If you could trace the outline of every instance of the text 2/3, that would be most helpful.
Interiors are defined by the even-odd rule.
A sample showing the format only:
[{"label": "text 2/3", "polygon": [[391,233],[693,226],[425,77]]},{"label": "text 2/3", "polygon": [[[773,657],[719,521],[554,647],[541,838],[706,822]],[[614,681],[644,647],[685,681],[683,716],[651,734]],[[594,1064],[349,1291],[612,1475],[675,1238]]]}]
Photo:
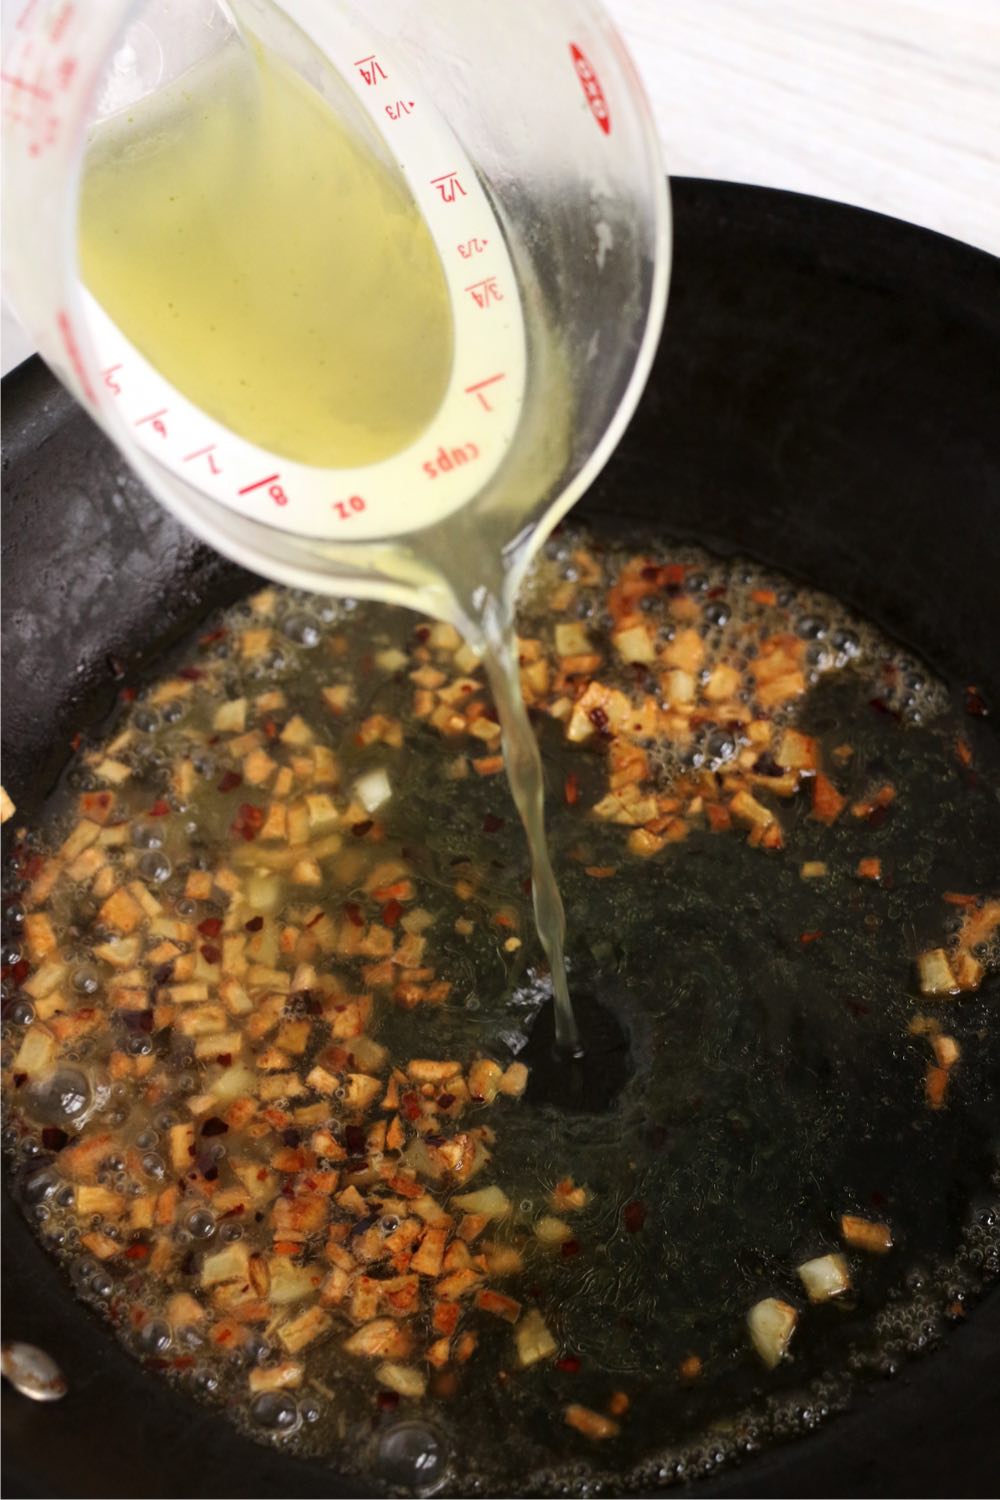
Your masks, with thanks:
[{"label": "text 2/3", "polygon": [[332,508],[338,517],[343,520],[349,520],[354,515],[365,511],[366,505],[364,498],[359,495],[355,494],[344,500],[337,500],[332,503]]}]

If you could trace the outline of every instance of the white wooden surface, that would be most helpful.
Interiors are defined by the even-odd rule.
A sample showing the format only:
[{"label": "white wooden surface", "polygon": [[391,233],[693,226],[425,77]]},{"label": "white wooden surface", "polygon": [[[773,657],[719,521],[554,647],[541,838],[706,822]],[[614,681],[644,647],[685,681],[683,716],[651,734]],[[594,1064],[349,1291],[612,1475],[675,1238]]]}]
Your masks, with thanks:
[{"label": "white wooden surface", "polygon": [[[653,103],[669,172],[790,188],[871,208],[925,225],[1000,254],[1000,0],[604,0],[631,47]],[[3,369],[17,363],[31,348],[3,308]]]},{"label": "white wooden surface", "polygon": [[788,188],[864,206],[927,226],[1000,254],[1000,0],[604,0],[630,45],[652,101],[669,171]]}]

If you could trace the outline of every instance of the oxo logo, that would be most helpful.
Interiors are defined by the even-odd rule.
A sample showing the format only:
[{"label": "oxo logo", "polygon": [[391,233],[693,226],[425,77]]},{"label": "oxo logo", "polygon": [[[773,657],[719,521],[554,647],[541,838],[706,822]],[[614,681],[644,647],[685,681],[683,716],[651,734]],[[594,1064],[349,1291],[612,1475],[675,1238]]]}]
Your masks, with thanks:
[{"label": "oxo logo", "polygon": [[588,58],[575,43],[570,43],[569,49],[577,75],[593,116],[604,133],[610,135],[611,123],[609,107],[598,77]]}]

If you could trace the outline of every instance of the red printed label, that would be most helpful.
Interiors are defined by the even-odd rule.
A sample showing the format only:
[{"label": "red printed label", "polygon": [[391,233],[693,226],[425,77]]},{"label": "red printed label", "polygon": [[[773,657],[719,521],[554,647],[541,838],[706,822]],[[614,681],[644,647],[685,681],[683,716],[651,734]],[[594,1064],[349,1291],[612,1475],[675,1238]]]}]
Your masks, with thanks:
[{"label": "red printed label", "polygon": [[584,53],[575,43],[570,43],[569,49],[577,75],[592,114],[600,127],[605,134],[610,134],[611,126],[610,111],[598,76]]}]

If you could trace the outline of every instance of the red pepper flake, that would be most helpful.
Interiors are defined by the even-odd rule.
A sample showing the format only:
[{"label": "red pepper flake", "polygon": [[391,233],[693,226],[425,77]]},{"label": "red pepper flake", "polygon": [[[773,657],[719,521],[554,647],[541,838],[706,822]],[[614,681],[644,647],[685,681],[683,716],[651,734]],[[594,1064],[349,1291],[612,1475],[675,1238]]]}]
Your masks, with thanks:
[{"label": "red pepper flake", "polygon": [[241,837],[246,841],[252,841],[256,836],[264,822],[264,809],[248,803],[242,803],[239,808],[231,829],[232,833]]},{"label": "red pepper flake", "polygon": [[600,706],[596,706],[589,711],[588,716],[595,728],[600,732],[604,732],[607,728],[609,721],[607,713]]},{"label": "red pepper flake", "polygon": [[217,917],[208,917],[198,924],[197,929],[200,934],[205,937],[211,939],[217,938],[222,930],[223,923],[221,918]]},{"label": "red pepper flake", "polygon": [[41,1135],[43,1147],[47,1150],[57,1153],[65,1147],[69,1139],[68,1133],[58,1127],[48,1126],[43,1128]]},{"label": "red pepper flake", "polygon": [[568,1355],[560,1358],[555,1362],[555,1367],[559,1370],[566,1373],[575,1374],[579,1372],[581,1368],[581,1362],[580,1358],[574,1355]]},{"label": "red pepper flake", "polygon": [[414,1121],[420,1118],[422,1111],[419,1098],[415,1092],[407,1091],[401,1097],[400,1103],[401,1111],[407,1120]]},{"label": "red pepper flake", "polygon": [[417,640],[422,644],[427,642],[431,634],[431,626],[423,624],[415,628],[414,634]]},{"label": "red pepper flake", "polygon": [[83,734],[79,731],[74,734],[70,741],[70,747],[73,752],[78,751],[83,742]]},{"label": "red pepper flake", "polygon": [[227,770],[222,775],[217,785],[217,789],[221,792],[228,792],[233,790],[242,785],[243,779],[242,775],[232,770]]},{"label": "red pepper flake", "polygon": [[488,812],[483,818],[482,823],[482,828],[485,833],[494,833],[504,826],[506,821],[504,818]]},{"label": "red pepper flake", "polygon": [[400,1398],[399,1394],[394,1391],[379,1391],[376,1396],[376,1402],[380,1411],[395,1411],[399,1404]]},{"label": "red pepper flake", "polygon": [[201,679],[204,674],[202,670],[193,666],[185,666],[178,669],[177,675],[184,680],[193,681],[197,681]]},{"label": "red pepper flake", "polygon": [[661,582],[666,586],[678,587],[684,583],[687,569],[685,564],[674,563],[664,565],[660,571]]},{"label": "red pepper flake", "polygon": [[571,806],[576,804],[579,800],[580,794],[580,784],[578,775],[572,771],[567,774],[564,784],[564,798],[566,803]]},{"label": "red pepper flake", "polygon": [[808,945],[817,941],[824,937],[824,932],[820,930],[804,931],[799,936],[799,942],[803,945]]},{"label": "red pepper flake", "polygon": [[401,903],[394,898],[388,902],[382,909],[382,919],[385,926],[391,928],[397,925],[403,913],[403,907]]},{"label": "red pepper flake", "polygon": [[191,1368],[195,1362],[193,1356],[180,1356],[175,1358],[171,1361],[173,1368],[180,1370]]},{"label": "red pepper flake", "polygon": [[227,1133],[229,1129],[228,1125],[224,1120],[217,1116],[211,1116],[202,1123],[200,1130],[201,1136],[214,1136]]},{"label": "red pepper flake", "polygon": [[29,961],[23,958],[12,964],[4,965],[2,971],[2,978],[11,978],[16,986],[20,986],[27,980],[31,972],[31,966]]},{"label": "red pepper flake", "polygon": [[965,688],[965,710],[969,715],[977,717],[985,717],[989,716],[989,710],[978,688],[974,684]]},{"label": "red pepper flake", "polygon": [[119,691],[119,697],[122,702],[129,703],[134,702],[137,696],[137,689],[133,687],[125,687]]},{"label": "red pepper flake", "polygon": [[273,719],[269,718],[263,722],[262,727],[268,739],[274,740],[279,735],[279,727]]},{"label": "red pepper flake", "polygon": [[218,964],[221,960],[221,951],[218,947],[208,944],[203,944],[200,948],[200,953],[207,964]]},{"label": "red pepper flake", "polygon": [[128,1259],[137,1261],[147,1259],[150,1253],[150,1249],[149,1245],[141,1242],[129,1245],[125,1250],[125,1255]]},{"label": "red pepper flake", "polygon": [[956,743],[955,750],[956,756],[962,766],[968,768],[972,762],[972,752],[970,747],[967,742],[963,738],[959,738]]},{"label": "red pepper flake", "polygon": [[365,920],[359,905],[355,902],[346,902],[343,906],[344,913],[348,920],[355,926],[361,928],[365,927]]},{"label": "red pepper flake", "polygon": [[646,1222],[647,1214],[647,1207],[642,1200],[632,1200],[623,1207],[623,1223],[627,1232],[634,1234],[641,1230]]},{"label": "red pepper flake", "polygon": [[158,817],[168,815],[171,810],[169,803],[164,799],[157,799],[149,809],[148,816],[153,817]]},{"label": "red pepper flake", "polygon": [[562,1257],[568,1259],[573,1258],[579,1254],[582,1248],[579,1242],[575,1238],[563,1242],[560,1248]]},{"label": "red pepper flake", "polygon": [[232,1062],[232,1054],[228,1052],[221,1052],[216,1056],[216,1061],[220,1066],[229,1067]]},{"label": "red pepper flake", "polygon": [[258,915],[248,920],[244,925],[245,930],[252,932],[259,932],[264,927],[264,920],[263,916]]},{"label": "red pepper flake", "polygon": [[205,634],[199,638],[198,643],[199,648],[203,649],[223,639],[227,636],[228,632],[225,627],[219,627]]},{"label": "red pepper flake", "polygon": [[438,1096],[437,1103],[441,1109],[448,1109],[455,1103],[455,1095],[445,1092]]},{"label": "red pepper flake", "polygon": [[362,837],[368,833],[374,826],[374,821],[371,819],[367,819],[352,825],[351,830],[352,834],[356,837]]}]

